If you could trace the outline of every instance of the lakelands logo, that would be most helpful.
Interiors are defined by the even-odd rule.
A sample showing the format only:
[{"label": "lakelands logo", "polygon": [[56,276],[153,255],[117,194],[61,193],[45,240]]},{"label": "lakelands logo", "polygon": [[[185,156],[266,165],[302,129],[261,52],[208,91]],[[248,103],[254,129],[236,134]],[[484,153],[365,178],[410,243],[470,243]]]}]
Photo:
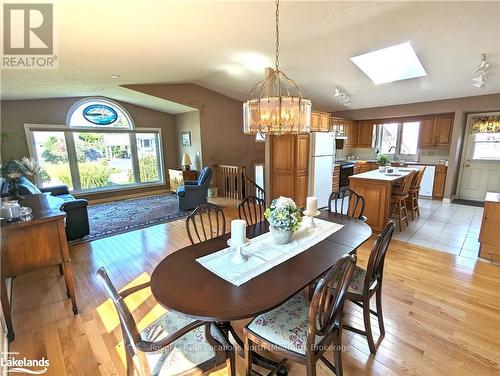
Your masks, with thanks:
[{"label": "lakelands logo", "polygon": [[53,4],[3,3],[3,46],[2,69],[53,69],[57,68],[57,56],[56,45],[54,35],[54,13]]},{"label": "lakelands logo", "polygon": [[0,370],[7,369],[7,373],[23,373],[36,375],[43,374],[47,372],[50,365],[48,360],[43,357],[40,359],[29,359],[25,357],[19,359],[14,356],[20,354],[16,352],[12,352],[10,353],[2,353],[2,356],[0,358]]}]

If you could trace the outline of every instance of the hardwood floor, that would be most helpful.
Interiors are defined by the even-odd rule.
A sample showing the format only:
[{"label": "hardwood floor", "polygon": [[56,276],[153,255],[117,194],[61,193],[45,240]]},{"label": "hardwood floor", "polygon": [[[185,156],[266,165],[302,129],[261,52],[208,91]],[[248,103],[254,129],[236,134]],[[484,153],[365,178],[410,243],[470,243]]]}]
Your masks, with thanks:
[{"label": "hardwood floor", "polygon": [[[386,334],[375,355],[371,355],[364,337],[344,331],[343,343],[347,348],[343,355],[344,375],[500,375],[500,270],[497,266],[458,256],[428,250],[393,240],[386,261],[383,293]],[[13,313],[16,338],[9,350],[32,359],[44,357],[50,360],[49,375],[125,375],[123,345],[118,319],[111,302],[107,300],[94,276],[99,267],[104,266],[119,289],[147,281],[156,264],[170,253],[190,243],[185,233],[184,221],[180,220],[71,247],[77,297],[80,314],[73,317],[70,300],[66,298],[63,280],[55,267],[15,278]],[[164,311],[154,300],[148,289],[128,299],[141,330]],[[361,309],[351,304],[346,305],[346,319],[353,325],[362,325]],[[371,243],[359,248],[359,265],[365,266]],[[305,375],[305,367],[289,362],[289,375]],[[332,375],[325,366],[319,365],[319,375]],[[226,210],[228,219],[237,212],[232,208]],[[378,337],[377,322],[372,322],[376,340]],[[242,360],[238,359],[239,374],[243,375]],[[226,375],[224,370],[215,371],[213,375]]]}]

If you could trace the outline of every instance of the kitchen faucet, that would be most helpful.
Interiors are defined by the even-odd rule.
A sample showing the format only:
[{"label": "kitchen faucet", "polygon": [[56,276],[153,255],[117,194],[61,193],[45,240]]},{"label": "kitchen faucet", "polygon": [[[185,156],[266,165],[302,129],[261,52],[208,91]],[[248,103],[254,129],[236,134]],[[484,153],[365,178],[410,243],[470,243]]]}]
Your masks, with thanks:
[{"label": "kitchen faucet", "polygon": [[393,162],[398,160],[399,159],[396,152],[396,147],[395,146],[391,146],[388,150],[388,154],[389,152],[390,154],[391,150],[394,150],[395,152],[392,158],[392,160]]}]

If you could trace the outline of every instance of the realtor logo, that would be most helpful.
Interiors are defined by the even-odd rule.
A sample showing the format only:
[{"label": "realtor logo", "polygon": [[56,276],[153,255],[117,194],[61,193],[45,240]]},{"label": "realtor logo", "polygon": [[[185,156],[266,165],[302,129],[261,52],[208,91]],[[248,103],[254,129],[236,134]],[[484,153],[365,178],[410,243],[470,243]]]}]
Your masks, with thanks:
[{"label": "realtor logo", "polygon": [[3,49],[2,68],[7,69],[56,69],[57,55],[55,55],[54,30],[54,15],[53,4],[7,3],[3,5]]}]

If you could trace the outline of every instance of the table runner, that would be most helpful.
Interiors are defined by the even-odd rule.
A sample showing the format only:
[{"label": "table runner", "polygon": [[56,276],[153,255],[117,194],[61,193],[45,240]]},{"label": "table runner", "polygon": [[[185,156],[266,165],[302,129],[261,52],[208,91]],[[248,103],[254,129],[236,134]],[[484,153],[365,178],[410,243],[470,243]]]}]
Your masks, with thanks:
[{"label": "table runner", "polygon": [[343,225],[319,219],[315,219],[316,228],[310,229],[302,227],[294,233],[291,243],[283,245],[275,244],[271,238],[272,234],[268,232],[252,239],[250,245],[242,249],[242,253],[249,258],[244,264],[237,264],[230,262],[236,251],[229,247],[195,260],[215,274],[236,286],[240,286],[255,277],[310,248],[342,228]]}]

